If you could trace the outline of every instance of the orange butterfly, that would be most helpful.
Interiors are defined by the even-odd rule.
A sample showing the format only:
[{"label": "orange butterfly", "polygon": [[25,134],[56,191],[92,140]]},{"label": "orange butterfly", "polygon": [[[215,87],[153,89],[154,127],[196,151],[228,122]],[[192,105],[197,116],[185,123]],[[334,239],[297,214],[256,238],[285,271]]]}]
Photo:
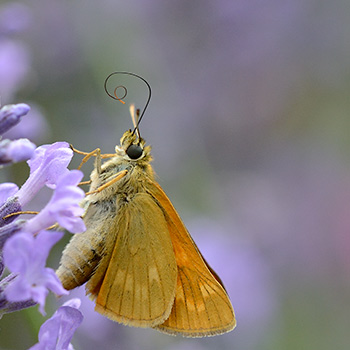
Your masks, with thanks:
[{"label": "orange butterfly", "polygon": [[[82,204],[85,209],[84,219],[87,229],[84,233],[74,235],[64,250],[57,273],[64,287],[69,290],[86,283],[86,291],[96,302],[96,311],[115,321],[134,327],[151,327],[168,334],[180,334],[187,337],[197,337],[217,335],[232,330],[236,325],[233,308],[221,280],[204,259],[167,196],[155,180],[151,162],[150,148],[140,136],[138,130],[140,118],[135,125],[134,131],[126,131],[122,137],[114,155],[99,155],[99,151],[86,154],[85,160],[92,155],[97,155],[95,168],[92,173],[90,189]],[[100,158],[111,158],[101,165]]]}]

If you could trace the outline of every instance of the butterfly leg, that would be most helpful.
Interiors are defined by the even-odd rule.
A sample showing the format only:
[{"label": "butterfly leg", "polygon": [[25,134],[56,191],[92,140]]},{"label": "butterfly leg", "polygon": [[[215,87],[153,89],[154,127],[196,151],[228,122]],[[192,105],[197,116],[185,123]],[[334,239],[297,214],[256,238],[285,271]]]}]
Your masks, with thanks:
[{"label": "butterfly leg", "polygon": [[80,170],[83,165],[92,157],[96,157],[97,160],[99,157],[99,164],[101,167],[101,152],[100,148],[96,148],[96,149],[90,152],[85,152],[75,149],[72,145],[70,146],[73,151],[78,154],[84,155],[84,157],[81,162],[77,169]]},{"label": "butterfly leg", "polygon": [[92,191],[86,193],[86,195],[88,195],[101,192],[101,191],[117,182],[118,181],[125,176],[128,172],[127,170],[120,171],[122,172],[117,173],[115,177],[103,185],[97,188],[96,190]]},{"label": "butterfly leg", "polygon": [[89,181],[83,181],[78,184],[80,186],[84,185],[88,185],[91,184],[92,180],[87,180]]},{"label": "butterfly leg", "polygon": [[74,152],[81,155],[84,155],[84,157],[81,162],[77,169],[80,170],[83,165],[84,164],[92,157],[96,157],[96,163],[98,172],[100,173],[101,169],[101,159],[110,158],[115,156],[115,154],[101,154],[101,152],[100,148],[96,148],[96,149],[90,152],[86,152],[75,149],[71,144],[70,147],[73,151]]}]

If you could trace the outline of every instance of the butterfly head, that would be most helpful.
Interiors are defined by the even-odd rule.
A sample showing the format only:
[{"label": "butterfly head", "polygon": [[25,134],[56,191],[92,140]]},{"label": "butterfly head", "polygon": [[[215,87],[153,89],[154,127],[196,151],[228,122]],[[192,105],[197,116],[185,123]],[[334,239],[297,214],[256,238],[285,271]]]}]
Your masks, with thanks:
[{"label": "butterfly head", "polygon": [[116,153],[121,156],[125,159],[132,161],[136,161],[141,159],[150,160],[150,146],[145,146],[145,141],[143,138],[139,138],[133,130],[127,130],[123,135],[120,141],[120,145],[116,147]]}]

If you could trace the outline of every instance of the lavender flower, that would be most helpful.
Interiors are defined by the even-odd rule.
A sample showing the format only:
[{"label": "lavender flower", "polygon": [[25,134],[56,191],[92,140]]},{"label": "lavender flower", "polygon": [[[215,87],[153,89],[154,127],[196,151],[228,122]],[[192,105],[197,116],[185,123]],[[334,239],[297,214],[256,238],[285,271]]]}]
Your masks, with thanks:
[{"label": "lavender flower", "polygon": [[8,216],[8,215],[20,212],[21,210],[21,206],[19,202],[17,197],[13,196],[9,198],[8,198],[4,204],[0,207],[0,227],[4,229],[5,230],[0,229],[0,248],[2,247],[1,242],[1,236],[5,233],[2,231],[6,231],[7,227],[3,227],[6,225],[9,226],[10,223],[14,220],[15,220],[18,215]]},{"label": "lavender flower", "polygon": [[[24,225],[26,221],[24,220],[17,220],[14,222],[10,222],[14,220],[16,216],[12,216],[12,217],[4,219],[2,217],[0,222],[2,225],[2,227],[0,227],[0,255],[1,255],[4,245],[8,238],[9,238],[20,231],[23,230]],[[11,208],[15,208],[17,204],[14,204]],[[13,212],[17,212],[15,209]]]},{"label": "lavender flower", "polygon": [[[57,142],[51,145],[44,145],[39,147],[33,152],[33,157],[27,162],[30,167],[30,176],[17,193],[13,197],[9,197],[0,209],[0,219],[4,218],[6,215],[20,211],[22,207],[30,201],[42,187],[47,186],[51,188],[55,188],[56,184],[60,177],[70,172],[67,167],[73,155],[73,151],[69,147],[68,143],[64,142]],[[9,222],[13,221],[14,217],[4,220],[0,220],[0,225],[8,224]],[[39,229],[44,229],[48,226],[44,226]]]},{"label": "lavender flower", "polygon": [[21,117],[25,115],[29,112],[30,108],[27,104],[21,103],[22,104],[8,105],[5,106],[0,109],[0,135],[1,135],[7,131],[12,127],[20,122]]},{"label": "lavender flower", "polygon": [[39,333],[39,342],[30,348],[29,350],[73,350],[73,347],[70,343],[74,333],[81,323],[83,319],[83,315],[78,309],[80,306],[80,299],[76,298],[77,299],[71,299],[58,309],[51,318],[46,321],[41,327]]},{"label": "lavender flower", "polygon": [[0,206],[4,204],[8,198],[12,196],[18,191],[18,187],[16,184],[12,183],[4,183],[0,184]]},{"label": "lavender flower", "polygon": [[[28,160],[33,154],[34,150],[36,146],[33,143],[26,139],[22,139],[11,141],[6,139],[1,141],[0,142],[0,165]],[[30,109],[29,105],[23,104],[9,105],[5,106],[0,109],[0,135],[1,135],[20,122],[22,116],[26,115]]]},{"label": "lavender flower", "polygon": [[[85,194],[77,186],[83,176],[82,172],[75,170],[70,171],[67,167],[73,155],[72,151],[66,142],[58,142],[51,145],[46,145],[36,148],[29,140],[18,140],[14,141],[4,140],[0,142],[0,160],[4,163],[11,163],[27,158],[30,169],[30,176],[19,191],[17,185],[10,183],[0,184],[0,276],[5,265],[12,273],[0,282],[0,314],[16,311],[39,303],[39,310],[43,315],[47,293],[51,291],[59,295],[68,294],[57,277],[53,269],[45,267],[47,258],[53,245],[63,236],[63,232],[51,232],[44,230],[57,222],[63,227],[72,232],[81,232],[86,229],[81,217],[83,210],[79,205]],[[9,214],[21,211],[22,206],[30,202],[44,185],[54,190],[52,197],[39,214],[28,220],[19,220],[12,222],[17,216],[5,217]],[[2,109],[2,119],[0,119],[0,129],[5,130],[19,121],[20,115],[27,111],[26,105],[21,104],[14,107]],[[59,333],[59,341],[64,345],[68,338],[67,347],[72,334],[68,337],[62,337]],[[11,113],[7,113],[10,109]]]},{"label": "lavender flower", "polygon": [[22,206],[30,201],[39,190],[46,185],[51,188],[54,188],[60,177],[68,173],[67,167],[70,162],[73,155],[73,151],[69,147],[68,143],[64,142],[57,142],[51,145],[45,145],[41,146],[36,149],[32,158],[28,160],[28,164],[30,167],[30,175],[26,182],[23,185],[16,195],[19,199]]},{"label": "lavender flower", "polygon": [[[42,146],[35,149],[35,145],[27,139],[1,140],[1,136],[18,123],[23,115],[27,114],[30,108],[24,104],[6,106],[0,109],[0,166],[26,160],[30,168],[30,176],[19,190],[16,184],[7,183],[0,185],[0,278],[5,265],[12,273],[0,281],[0,319],[3,313],[18,311],[39,303],[39,311],[43,314],[47,294],[51,291],[59,295],[68,294],[52,269],[46,267],[46,260],[53,245],[64,235],[60,232],[49,232],[44,229],[57,222],[63,227],[73,232],[85,231],[85,226],[80,216],[84,210],[77,205],[85,195],[77,186],[83,175],[80,171],[69,171],[67,167],[71,160],[73,153],[68,144],[63,142]],[[30,16],[29,8],[20,4],[10,4],[0,8],[0,59],[0,93],[2,101],[11,100],[24,81],[30,69],[30,54],[26,46],[19,42],[6,37],[7,34],[16,33],[22,30],[29,24]],[[32,349],[73,349],[70,342],[74,332],[82,321],[82,314],[77,309],[81,302],[74,300],[58,309],[54,316],[43,324],[39,334],[39,343],[33,346]],[[54,190],[51,199],[38,215],[28,220],[16,220],[16,215],[7,218],[8,214],[20,212],[24,205],[28,204],[44,185]]]},{"label": "lavender flower", "polygon": [[3,137],[11,140],[21,138],[27,138],[33,142],[39,144],[41,144],[48,139],[51,135],[51,131],[41,107],[32,102],[31,101],[30,110],[26,118],[21,118],[20,122],[2,135]]},{"label": "lavender flower", "polygon": [[62,286],[53,269],[45,267],[46,260],[52,247],[64,234],[60,232],[41,231],[35,239],[31,233],[23,232],[19,233],[13,236],[6,241],[3,252],[5,264],[11,272],[18,274],[16,278],[7,287],[4,292],[8,301],[13,302],[32,300],[40,304],[39,310],[43,314],[45,314],[44,308],[45,300],[49,290],[59,295],[69,294]]},{"label": "lavender flower", "polygon": [[32,142],[27,139],[20,139],[12,141],[6,139],[1,141],[0,142],[0,165],[11,163],[14,163],[30,159],[33,154],[36,147]]},{"label": "lavender flower", "polygon": [[[4,183],[0,185],[0,226],[1,227],[8,224],[14,220],[14,217],[6,218],[4,219],[7,215],[21,210],[21,208],[17,198],[13,195],[18,192],[18,185],[11,183]],[[1,239],[4,233],[0,227],[0,249],[3,245]]]},{"label": "lavender flower", "polygon": [[76,233],[82,232],[86,230],[84,223],[80,217],[84,211],[78,204],[84,197],[84,191],[77,187],[77,185],[83,177],[83,173],[78,170],[73,170],[61,177],[57,183],[56,189],[47,205],[42,209],[40,213],[26,223],[25,228],[29,231],[35,233],[40,229],[49,227],[57,222],[63,227],[71,232]]},{"label": "lavender flower", "polygon": [[[12,312],[20,310],[36,305],[36,302],[32,300],[28,300],[16,302],[11,302],[7,300],[4,291],[12,281],[17,277],[13,274],[11,274],[7,276],[7,277],[0,281],[0,318],[1,318],[3,314]],[[2,256],[0,256],[0,267],[3,267]]]},{"label": "lavender flower", "polygon": [[[39,190],[45,185],[54,189],[51,199],[38,215],[28,220],[18,220],[12,223],[7,220],[12,218],[2,220],[3,225],[0,229],[0,275],[5,265],[12,273],[0,282],[0,314],[16,311],[38,304],[40,313],[45,314],[44,308],[46,297],[49,291],[59,295],[69,294],[63,287],[53,269],[45,267],[47,257],[53,245],[64,235],[60,232],[51,232],[43,230],[57,222],[63,227],[73,232],[81,232],[86,229],[81,217],[83,210],[78,204],[84,196],[84,192],[77,187],[83,175],[81,171],[77,170],[68,171],[67,166],[72,158],[72,152],[67,143],[59,142],[52,145],[46,145],[37,148],[28,163],[30,167],[30,176],[19,191],[16,185],[9,183],[0,185],[0,204],[4,203],[0,209],[0,217],[21,210],[21,205],[28,203]],[[73,306],[67,305],[60,308],[51,319],[44,323],[39,335],[39,342],[32,349],[72,349],[70,341],[75,330],[82,321],[82,314]],[[2,262],[1,249],[3,244],[4,245]],[[34,239],[34,233],[39,233]]]}]

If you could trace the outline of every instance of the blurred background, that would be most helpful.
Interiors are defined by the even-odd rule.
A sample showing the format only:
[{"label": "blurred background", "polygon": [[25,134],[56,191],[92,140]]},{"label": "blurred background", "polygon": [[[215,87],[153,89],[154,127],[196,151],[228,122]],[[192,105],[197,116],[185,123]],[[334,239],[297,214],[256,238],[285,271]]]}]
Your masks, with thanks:
[{"label": "blurred background", "polygon": [[[75,350],[106,349],[184,350],[225,349],[253,350],[276,349],[349,349],[350,279],[350,136],[350,68],[350,5],[347,1],[277,0],[258,1],[254,0],[126,1],[101,0],[96,2],[47,0],[7,1],[0,0],[0,86],[1,104],[27,102],[33,109],[7,137],[28,137],[38,145],[65,140],[81,150],[90,151],[99,146],[104,153],[111,153],[125,130],[131,127],[128,107],[109,98],[103,90],[104,79],[113,71],[131,71],[144,77],[153,87],[152,99],[141,125],[142,136],[153,146],[154,168],[159,177],[159,182],[171,199],[206,259],[223,279],[236,312],[237,327],[233,332],[213,338],[195,339],[168,336],[149,329],[129,328],[105,319],[93,311],[93,307],[82,287],[69,295],[81,297],[85,319],[72,340]],[[45,318],[34,308],[6,316],[0,322],[0,350],[25,349],[37,342],[38,331]],[[119,77],[130,93],[125,100],[142,108],[147,98],[147,89],[143,83],[131,77]],[[22,164],[2,170],[1,180],[23,183],[28,173],[27,165]],[[63,246],[70,239],[68,234],[52,252],[49,264],[56,269]],[[50,297],[46,309],[49,318],[63,301]],[[87,179],[93,165],[91,161],[85,168]],[[81,162],[78,156],[71,168]]]}]

